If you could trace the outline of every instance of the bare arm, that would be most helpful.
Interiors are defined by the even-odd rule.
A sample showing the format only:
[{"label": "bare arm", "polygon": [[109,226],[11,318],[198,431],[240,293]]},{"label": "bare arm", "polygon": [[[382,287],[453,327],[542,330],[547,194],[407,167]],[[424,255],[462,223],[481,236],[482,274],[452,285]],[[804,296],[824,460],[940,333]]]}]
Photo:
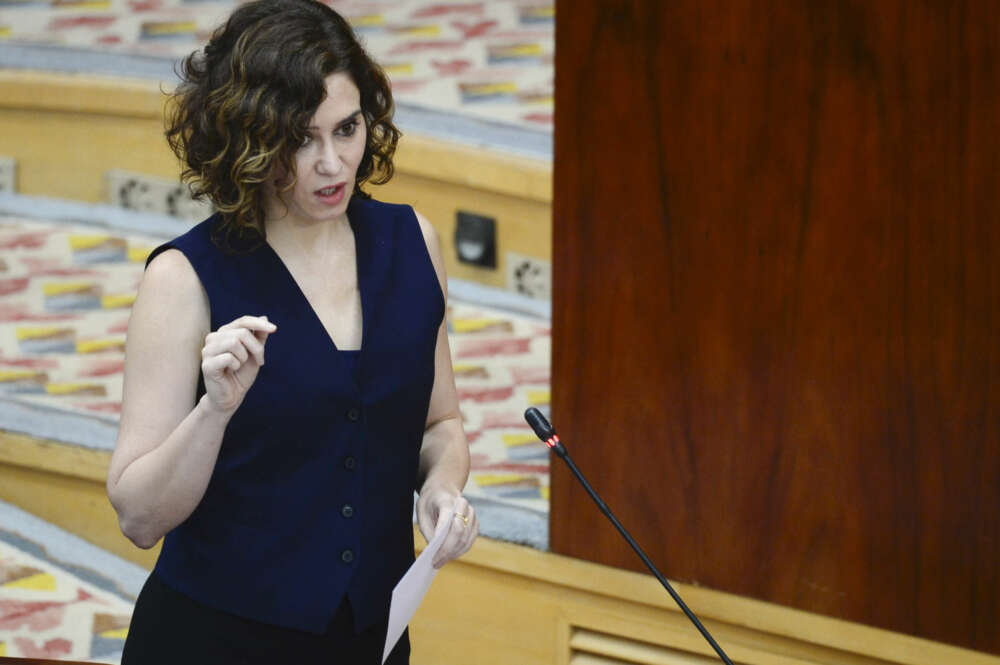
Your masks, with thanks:
[{"label": "bare arm", "polygon": [[[472,507],[461,494],[468,478],[470,462],[468,445],[462,425],[447,333],[446,323],[442,322],[438,335],[435,353],[435,377],[431,395],[427,423],[420,453],[419,471],[420,495],[417,506],[418,523],[425,538],[431,539],[436,530],[445,526],[438,523],[443,511],[453,507],[457,515],[465,515],[469,523],[453,517],[455,524],[433,562],[438,567],[462,554],[470,548],[478,532],[478,522]],[[443,292],[447,300],[447,281],[439,242],[433,226],[418,212],[417,217]]]},{"label": "bare arm", "polygon": [[236,369],[254,351],[263,359],[263,344],[246,331],[231,334],[240,344],[229,342],[227,356],[214,352],[211,362],[205,359],[209,328],[209,301],[193,269],[181,252],[171,249],[156,257],[146,269],[130,319],[126,345],[122,414],[117,443],[109,469],[107,489],[124,534],[142,549],[152,547],[164,534],[187,518],[202,499],[215,465],[225,428],[235,408],[224,408],[207,393],[195,404],[198,374],[226,364]]}]

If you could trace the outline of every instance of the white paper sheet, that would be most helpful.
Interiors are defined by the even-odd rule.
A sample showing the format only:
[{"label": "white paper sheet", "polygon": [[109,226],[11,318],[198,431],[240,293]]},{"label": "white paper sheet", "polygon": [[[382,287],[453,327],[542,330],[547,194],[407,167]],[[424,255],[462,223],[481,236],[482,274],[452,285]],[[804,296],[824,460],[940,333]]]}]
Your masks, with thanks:
[{"label": "white paper sheet", "polygon": [[382,660],[383,665],[389,654],[400,638],[428,590],[437,571],[432,564],[433,557],[447,536],[452,526],[454,511],[449,511],[443,516],[448,526],[435,535],[414,563],[402,577],[392,592],[386,638]]}]

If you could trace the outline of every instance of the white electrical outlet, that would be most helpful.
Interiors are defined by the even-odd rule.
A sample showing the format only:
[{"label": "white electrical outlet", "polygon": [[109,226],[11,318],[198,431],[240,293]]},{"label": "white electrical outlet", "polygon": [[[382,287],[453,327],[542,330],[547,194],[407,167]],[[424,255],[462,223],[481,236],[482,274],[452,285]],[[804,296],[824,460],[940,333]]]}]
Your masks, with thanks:
[{"label": "white electrical outlet", "polygon": [[17,165],[16,160],[12,157],[0,156],[0,192],[7,193],[13,193],[17,191],[16,181]]},{"label": "white electrical outlet", "polygon": [[186,187],[178,182],[162,178],[116,170],[107,171],[108,199],[110,203],[127,209],[150,212],[167,215],[191,221],[199,221],[209,216],[212,212],[211,206],[192,199]]},{"label": "white electrical outlet", "polygon": [[506,252],[506,272],[508,288],[519,293],[535,298],[546,300],[551,299],[551,293],[552,273],[551,262],[513,252]]}]

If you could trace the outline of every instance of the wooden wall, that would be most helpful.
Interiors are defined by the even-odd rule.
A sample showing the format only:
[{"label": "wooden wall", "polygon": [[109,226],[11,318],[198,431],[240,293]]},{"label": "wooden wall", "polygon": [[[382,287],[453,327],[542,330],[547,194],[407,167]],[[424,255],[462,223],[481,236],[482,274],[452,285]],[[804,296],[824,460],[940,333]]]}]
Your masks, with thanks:
[{"label": "wooden wall", "polygon": [[[177,181],[180,169],[163,136],[163,107],[166,98],[158,82],[108,77],[0,69],[0,154],[17,160],[18,193],[95,202],[109,202],[107,171],[118,170]],[[507,287],[507,252],[550,261],[551,167],[549,162],[404,133],[395,157],[396,175],[387,185],[371,188],[374,196],[386,201],[409,203],[429,218],[439,232],[449,277],[478,282],[495,287]],[[493,217],[497,220],[498,267],[492,270],[458,262],[454,246],[455,216],[459,210]]]},{"label": "wooden wall", "polygon": [[[410,626],[413,665],[709,665],[717,662],[710,648],[652,577],[481,537],[466,555],[442,568]],[[998,657],[702,588],[681,585],[677,588],[737,664],[750,665],[1000,665]],[[0,497],[129,560],[151,569],[160,547],[141,551],[123,538],[103,487],[111,454],[0,431]],[[423,538],[416,533],[417,548],[422,550]]]},{"label": "wooden wall", "polygon": [[[668,576],[690,583],[1000,654],[1000,158],[1000,5],[994,2],[781,0],[558,2],[554,189],[553,420],[579,465]],[[644,569],[556,459],[552,481],[552,547],[557,552],[636,570]]]}]

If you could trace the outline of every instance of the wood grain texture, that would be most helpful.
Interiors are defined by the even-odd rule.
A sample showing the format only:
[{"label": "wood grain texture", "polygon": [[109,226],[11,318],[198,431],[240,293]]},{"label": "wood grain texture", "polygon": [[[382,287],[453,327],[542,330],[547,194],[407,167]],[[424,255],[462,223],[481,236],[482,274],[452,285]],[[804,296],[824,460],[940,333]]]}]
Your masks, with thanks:
[{"label": "wood grain texture", "polygon": [[[603,1],[558,5],[554,190],[553,419],[578,464],[663,571],[675,579],[976,649],[1000,654],[1000,306],[1000,160],[998,79],[1000,4],[906,1]],[[637,570],[644,568],[557,460],[553,466],[551,543],[561,553]]]},{"label": "wood grain texture", "polygon": [[[569,665],[573,658],[595,654],[616,658],[643,654],[647,661],[662,662],[664,654],[692,659],[711,657],[710,648],[652,577],[481,537],[466,555],[442,569],[411,625],[414,665]],[[999,657],[708,589],[678,584],[679,591],[737,663],[752,665],[1000,665]],[[104,496],[103,482],[85,469],[76,474],[70,467],[79,457],[73,446],[38,440],[35,454],[17,454],[14,461],[0,449],[0,488],[5,499],[150,570],[159,549],[141,550],[125,542]],[[414,526],[418,552],[423,550],[424,541]],[[32,444],[18,436],[17,448]]]}]

